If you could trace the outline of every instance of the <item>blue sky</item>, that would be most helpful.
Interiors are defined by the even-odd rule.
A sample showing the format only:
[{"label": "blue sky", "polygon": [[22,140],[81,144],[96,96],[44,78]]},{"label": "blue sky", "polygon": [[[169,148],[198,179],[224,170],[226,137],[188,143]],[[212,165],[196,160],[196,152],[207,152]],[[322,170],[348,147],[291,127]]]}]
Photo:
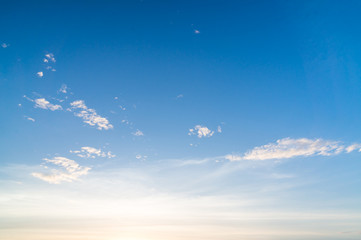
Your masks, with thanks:
[{"label": "blue sky", "polygon": [[359,239],[361,235],[360,145],[361,88],[360,73],[361,52],[360,1],[321,1],[143,1],[23,1],[2,2],[0,10],[0,110],[0,147],[0,235],[9,240],[32,239],[174,240],[183,239],[231,240],[240,239]]}]

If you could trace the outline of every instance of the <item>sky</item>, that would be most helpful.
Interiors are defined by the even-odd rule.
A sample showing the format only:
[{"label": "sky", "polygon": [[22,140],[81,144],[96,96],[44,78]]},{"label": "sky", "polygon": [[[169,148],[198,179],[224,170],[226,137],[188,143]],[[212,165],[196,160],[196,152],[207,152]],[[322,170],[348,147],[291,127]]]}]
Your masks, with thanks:
[{"label": "sky", "polygon": [[361,1],[355,1],[240,1],[0,1],[0,238],[10,240],[178,240],[182,239],[211,240],[332,240],[361,238],[361,79]]}]

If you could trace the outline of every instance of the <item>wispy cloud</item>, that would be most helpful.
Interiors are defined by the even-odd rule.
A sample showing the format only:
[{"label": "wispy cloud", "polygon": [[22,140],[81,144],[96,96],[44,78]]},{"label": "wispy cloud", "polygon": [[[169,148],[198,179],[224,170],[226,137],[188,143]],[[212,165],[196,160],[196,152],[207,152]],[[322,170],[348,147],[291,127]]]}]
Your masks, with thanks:
[{"label": "wispy cloud", "polygon": [[35,122],[35,119],[34,119],[30,117],[25,116],[26,119],[30,121]]},{"label": "wispy cloud", "polygon": [[220,133],[222,133],[222,129],[221,126],[218,126],[217,128],[217,132]]},{"label": "wispy cloud", "polygon": [[206,137],[210,137],[213,136],[214,132],[214,131],[211,130],[205,126],[197,125],[194,128],[190,129],[189,130],[188,136],[189,135],[197,135],[198,138]]},{"label": "wispy cloud", "polygon": [[43,72],[39,71],[41,72],[37,72],[36,75],[41,78],[42,77],[44,76]]},{"label": "wispy cloud", "polygon": [[32,173],[33,176],[38,178],[44,181],[54,184],[58,184],[64,181],[67,182],[73,182],[71,181],[76,180],[80,177],[84,175],[88,174],[88,172],[91,168],[87,167],[83,167],[73,160],[63,157],[55,157],[51,159],[46,158],[42,159],[47,163],[51,163],[59,167],[60,168],[52,168],[49,173],[42,173],[36,172]]},{"label": "wispy cloud", "polygon": [[1,46],[2,48],[6,48],[10,46],[10,44],[2,43]]},{"label": "wispy cloud", "polygon": [[59,91],[63,93],[67,93],[68,88],[66,84],[63,84],[59,90]]},{"label": "wispy cloud", "polygon": [[259,160],[282,159],[287,159],[297,157],[324,156],[328,156],[340,154],[342,152],[346,152],[348,153],[354,150],[361,148],[361,144],[354,144],[348,147],[346,147],[341,143],[337,141],[333,141],[320,139],[312,139],[302,138],[296,139],[288,138],[278,139],[275,143],[270,143],[262,146],[256,147],[242,155],[235,155],[231,154],[224,157],[230,161],[249,160]]},{"label": "wispy cloud", "polygon": [[52,104],[44,98],[38,98],[40,99],[35,99],[34,102],[35,102],[35,106],[33,107],[38,108],[47,109],[53,111],[58,110],[62,110],[62,107],[60,105],[56,105]]},{"label": "wispy cloud", "polygon": [[148,156],[139,154],[138,153],[135,157],[136,159],[144,161],[146,160]]},{"label": "wispy cloud", "polygon": [[102,149],[98,149],[91,147],[81,147],[81,150],[77,150],[71,151],[69,152],[77,154],[77,156],[84,158],[92,158],[101,157],[106,158],[104,157],[111,158],[116,157],[110,151],[106,152],[100,150]]},{"label": "wispy cloud", "polygon": [[103,129],[108,130],[113,128],[113,125],[109,123],[109,121],[105,118],[98,115],[94,109],[88,108],[85,104],[83,100],[78,100],[71,103],[71,109],[68,110],[70,111],[74,111],[74,115],[83,119],[84,123],[86,123],[92,126],[97,126],[98,131]]},{"label": "wispy cloud", "polygon": [[135,131],[137,132],[131,133],[135,136],[144,136],[144,133],[138,129]]}]

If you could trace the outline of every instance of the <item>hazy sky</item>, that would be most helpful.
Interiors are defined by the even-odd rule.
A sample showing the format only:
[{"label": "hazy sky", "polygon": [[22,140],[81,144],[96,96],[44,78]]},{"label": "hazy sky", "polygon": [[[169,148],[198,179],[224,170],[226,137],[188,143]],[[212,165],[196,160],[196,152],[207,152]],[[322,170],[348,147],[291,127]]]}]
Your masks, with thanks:
[{"label": "hazy sky", "polygon": [[219,240],[332,240],[361,238],[361,30],[361,1],[132,1],[0,1],[0,238],[6,240]]}]

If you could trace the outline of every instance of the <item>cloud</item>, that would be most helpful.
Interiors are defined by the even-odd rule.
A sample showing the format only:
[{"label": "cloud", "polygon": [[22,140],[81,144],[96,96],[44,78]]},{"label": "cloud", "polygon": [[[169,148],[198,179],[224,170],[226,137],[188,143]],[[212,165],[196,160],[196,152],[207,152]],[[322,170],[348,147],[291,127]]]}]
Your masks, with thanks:
[{"label": "cloud", "polygon": [[46,68],[47,70],[56,71],[56,69],[55,69],[51,66],[47,66]]},{"label": "cloud", "polygon": [[214,133],[215,132],[211,130],[204,126],[198,125],[196,125],[193,129],[189,129],[189,131],[188,135],[196,135],[199,137],[197,138],[207,137],[211,137]]},{"label": "cloud", "polygon": [[346,152],[349,153],[355,150],[359,150],[357,151],[361,152],[361,144],[357,143],[353,144],[349,146],[346,148]]},{"label": "cloud", "polygon": [[135,136],[144,136],[144,133],[138,129],[137,130],[137,131],[133,133],[131,133]]},{"label": "cloud", "polygon": [[37,108],[47,109],[53,111],[58,110],[62,110],[62,107],[60,105],[56,105],[52,104],[44,98],[34,99],[35,103],[36,103],[34,107]]},{"label": "cloud", "polygon": [[177,99],[183,98],[184,97],[183,94],[179,94],[176,98]]},{"label": "cloud", "polygon": [[[54,54],[50,53],[45,55],[46,58],[44,58],[44,62],[53,61],[51,62],[56,62],[55,57],[54,59]],[[46,61],[47,60],[49,61]]]},{"label": "cloud", "polygon": [[37,72],[37,74],[36,72],[37,76],[41,78],[42,76],[43,78],[43,72]]},{"label": "cloud", "polygon": [[63,93],[67,93],[67,90],[68,88],[66,84],[63,84],[59,90],[59,91]]},{"label": "cloud", "polygon": [[30,121],[35,122],[35,119],[34,119],[30,117],[26,117],[26,119]]},{"label": "cloud", "polygon": [[76,180],[80,177],[88,174],[88,172],[91,168],[87,167],[83,167],[73,160],[63,157],[55,157],[51,159],[46,158],[42,159],[47,163],[51,163],[59,167],[60,167],[60,169],[56,169],[56,168],[51,169],[50,173],[42,173],[36,172],[32,173],[32,176],[36,177],[44,181],[54,184],[58,184],[64,181],[67,182],[73,182],[71,181]]},{"label": "cloud", "polygon": [[78,154],[76,155],[83,158],[96,158],[96,156],[100,157],[104,157],[111,158],[116,157],[110,151],[106,152],[104,152],[99,149],[98,149],[91,147],[81,147],[81,150],[69,151],[72,153]]},{"label": "cloud", "polygon": [[194,32],[195,34],[199,34],[201,32],[199,30],[195,29]]},{"label": "cloud", "polygon": [[146,157],[148,156],[144,155],[137,154],[135,157],[136,159],[144,161],[148,158]]},{"label": "cloud", "polygon": [[218,126],[217,128],[217,132],[220,133],[222,133],[222,129],[221,126]]},{"label": "cloud", "polygon": [[83,119],[84,123],[86,123],[92,126],[97,126],[97,129],[100,130],[104,129],[107,130],[112,129],[113,127],[106,118],[99,116],[94,109],[88,108],[85,104],[83,100],[78,100],[71,103],[71,109],[67,109],[70,111],[75,111],[74,115]]},{"label": "cloud", "polygon": [[226,155],[225,158],[230,161],[249,160],[259,160],[282,159],[287,159],[297,157],[322,156],[327,156],[336,155],[344,151],[345,147],[337,141],[332,141],[320,139],[312,139],[302,138],[296,139],[288,138],[284,138],[276,141],[276,143],[271,143],[258,147],[256,147],[249,151],[244,154],[243,156],[239,155]]},{"label": "cloud", "polygon": [[10,46],[10,44],[3,43],[2,42],[1,47],[6,48]]}]

